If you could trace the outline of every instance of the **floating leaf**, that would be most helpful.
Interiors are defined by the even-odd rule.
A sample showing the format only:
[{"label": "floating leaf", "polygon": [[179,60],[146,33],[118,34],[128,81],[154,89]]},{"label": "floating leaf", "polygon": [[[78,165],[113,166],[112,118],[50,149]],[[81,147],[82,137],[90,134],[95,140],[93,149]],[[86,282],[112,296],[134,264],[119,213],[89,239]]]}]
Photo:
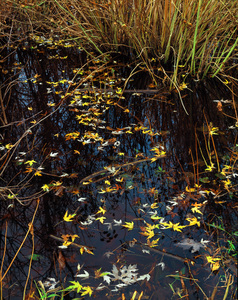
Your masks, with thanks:
[{"label": "floating leaf", "polygon": [[122,226],[129,229],[128,230],[128,231],[132,230],[134,227],[134,222],[133,221],[131,222],[125,222],[124,226],[123,224]]},{"label": "floating leaf", "polygon": [[68,216],[68,212],[67,210],[63,218],[64,220],[64,221],[68,222],[72,222],[74,217],[76,214],[69,214]]},{"label": "floating leaf", "polygon": [[210,181],[208,177],[202,177],[204,178],[199,178],[199,182],[200,181],[203,183],[210,183]]}]

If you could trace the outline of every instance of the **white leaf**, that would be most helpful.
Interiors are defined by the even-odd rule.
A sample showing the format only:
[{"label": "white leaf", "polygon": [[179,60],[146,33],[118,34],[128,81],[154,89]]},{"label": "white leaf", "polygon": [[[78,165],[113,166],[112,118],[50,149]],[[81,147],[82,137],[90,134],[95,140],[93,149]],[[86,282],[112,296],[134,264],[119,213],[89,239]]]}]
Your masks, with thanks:
[{"label": "white leaf", "polygon": [[62,246],[58,246],[58,248],[63,249],[67,249],[68,247],[64,245],[60,245]]},{"label": "white leaf", "polygon": [[103,276],[103,280],[106,281],[109,285],[111,280],[111,279],[108,275],[104,275],[106,276]]},{"label": "white leaf", "polygon": [[203,240],[203,237],[200,242],[202,245],[206,247],[206,244],[210,242],[209,240]]},{"label": "white leaf", "polygon": [[84,270],[84,274],[79,274],[74,276],[77,277],[85,279],[89,278],[89,273],[88,272]]},{"label": "white leaf", "polygon": [[120,226],[122,224],[122,220],[116,221],[118,220],[114,220],[112,221],[116,224],[113,226]]},{"label": "white leaf", "polygon": [[148,254],[150,254],[150,251],[145,249],[142,249],[142,252]]},{"label": "white leaf", "polygon": [[106,225],[108,230],[112,230],[112,223],[104,223],[104,225]]},{"label": "white leaf", "polygon": [[50,155],[50,157],[56,157],[58,154],[58,152],[54,152],[56,153],[51,152]]},{"label": "white leaf", "polygon": [[79,197],[81,198],[77,199],[77,201],[81,202],[85,202],[83,201],[87,200],[87,198]]},{"label": "white leaf", "polygon": [[100,283],[98,287],[97,286],[96,290],[101,290],[107,287],[101,283]]},{"label": "white leaf", "polygon": [[105,255],[108,259],[111,255],[114,255],[114,253],[109,251],[105,253],[104,252],[104,257]]},{"label": "white leaf", "polygon": [[159,263],[155,266],[161,266],[161,269],[164,270],[165,268],[165,263],[161,262],[162,263]]},{"label": "white leaf", "polygon": [[191,252],[193,253],[199,251],[201,247],[204,248],[204,245],[201,243],[197,242],[192,239],[186,238],[187,239],[181,240],[183,241],[177,244],[180,248],[181,247],[186,250],[187,249],[188,249],[192,248]]},{"label": "white leaf", "polygon": [[140,277],[136,280],[142,280],[147,279],[148,282],[150,279],[150,275],[148,274],[144,274],[146,275],[138,276]]}]

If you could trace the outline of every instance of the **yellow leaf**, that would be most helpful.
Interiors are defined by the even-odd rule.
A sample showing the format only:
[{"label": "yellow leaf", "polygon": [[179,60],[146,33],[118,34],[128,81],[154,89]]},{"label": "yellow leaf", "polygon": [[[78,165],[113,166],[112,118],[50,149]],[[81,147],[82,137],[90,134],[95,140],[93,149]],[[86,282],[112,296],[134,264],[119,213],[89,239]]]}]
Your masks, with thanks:
[{"label": "yellow leaf", "polygon": [[119,182],[123,182],[124,179],[122,178],[116,178],[116,181]]},{"label": "yellow leaf", "polygon": [[152,242],[148,241],[147,242],[148,246],[154,248],[152,247],[157,247],[158,246],[158,242],[160,238],[159,238],[155,240],[150,241]]},{"label": "yellow leaf", "polygon": [[44,191],[49,191],[49,186],[46,184],[41,187]]},{"label": "yellow leaf", "polygon": [[194,188],[189,188],[187,185],[185,190],[190,193],[192,193],[196,192],[196,189]]},{"label": "yellow leaf", "polygon": [[192,226],[197,224],[199,228],[200,226],[200,221],[198,221],[196,217],[192,217],[194,218],[186,218],[186,220],[190,223],[189,226]]},{"label": "yellow leaf", "polygon": [[111,185],[110,181],[109,180],[105,180],[105,184]]},{"label": "yellow leaf", "polygon": [[16,194],[10,194],[6,197],[8,197],[8,199],[13,199],[18,195]]},{"label": "yellow leaf", "polygon": [[173,225],[173,230],[176,231],[183,232],[180,230],[184,228],[188,226],[177,225],[180,223],[177,223]]},{"label": "yellow leaf", "polygon": [[146,231],[145,231],[139,233],[145,236],[147,236],[147,239],[149,239],[153,237],[154,235],[154,231],[151,229],[146,227]]},{"label": "yellow leaf", "polygon": [[76,214],[69,214],[68,216],[68,212],[67,210],[63,218],[64,220],[64,221],[68,222],[72,222],[74,217]]},{"label": "yellow leaf", "polygon": [[42,176],[41,172],[40,171],[36,171],[34,175],[35,176]]},{"label": "yellow leaf", "polygon": [[57,181],[53,183],[54,186],[58,186],[62,185],[62,182],[58,181]]},{"label": "yellow leaf", "polygon": [[156,204],[158,203],[153,203],[152,205],[151,203],[151,208],[154,209],[160,207]]},{"label": "yellow leaf", "polygon": [[128,231],[132,230],[134,227],[134,222],[133,221],[131,222],[125,222],[125,225],[121,225],[124,227],[128,228]]},{"label": "yellow leaf", "polygon": [[92,290],[90,287],[91,286],[85,286],[87,287],[82,287],[82,291],[83,290],[85,291],[81,293],[81,296],[87,295],[87,294],[91,297],[93,291]]},{"label": "yellow leaf", "polygon": [[99,209],[97,213],[96,214],[102,213],[105,214],[106,213],[106,209],[105,209],[101,207],[99,207]]},{"label": "yellow leaf", "polygon": [[84,182],[82,183],[83,185],[87,185],[91,183],[89,180],[88,182]]},{"label": "yellow leaf", "polygon": [[69,241],[64,241],[63,246],[66,246],[67,247],[71,244],[73,243]]},{"label": "yellow leaf", "polygon": [[74,240],[78,237],[79,239],[79,236],[75,234],[73,235],[71,235],[72,242],[74,242]]},{"label": "yellow leaf", "polygon": [[199,209],[198,207],[195,207],[191,208],[191,209],[194,214],[196,212],[200,214],[203,214]]},{"label": "yellow leaf", "polygon": [[160,157],[159,156],[151,158],[151,162],[157,161],[156,160]]},{"label": "yellow leaf", "polygon": [[213,264],[218,261],[222,259],[220,258],[213,258],[212,256],[208,256],[206,257],[208,262],[208,263],[212,263]]},{"label": "yellow leaf", "polygon": [[9,143],[9,145],[8,143],[5,147],[6,149],[10,149],[14,146],[13,145]]},{"label": "yellow leaf", "polygon": [[220,264],[218,260],[217,262],[216,262],[213,264],[211,266],[212,271],[215,271],[219,269],[220,268]]},{"label": "yellow leaf", "polygon": [[51,107],[55,106],[55,103],[51,102],[46,104]]},{"label": "yellow leaf", "polygon": [[99,217],[95,219],[98,220],[103,224],[105,219],[107,218],[105,217],[101,216],[103,217]]},{"label": "yellow leaf", "polygon": [[163,222],[159,223],[166,227],[166,229],[172,228],[175,232],[176,231],[183,232],[180,230],[188,226],[184,226],[178,224],[180,223],[173,224],[170,220],[169,223],[165,222]]},{"label": "yellow leaf", "polygon": [[29,160],[25,162],[25,164],[29,164],[31,166],[35,163],[37,162],[34,160]]}]

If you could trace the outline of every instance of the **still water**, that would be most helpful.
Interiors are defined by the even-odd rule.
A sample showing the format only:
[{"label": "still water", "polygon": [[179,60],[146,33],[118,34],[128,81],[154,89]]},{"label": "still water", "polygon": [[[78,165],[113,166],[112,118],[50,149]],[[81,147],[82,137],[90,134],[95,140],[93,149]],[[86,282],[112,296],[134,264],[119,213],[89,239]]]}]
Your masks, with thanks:
[{"label": "still water", "polygon": [[[135,290],[142,299],[207,299],[213,295],[214,299],[223,299],[229,278],[236,282],[234,251],[228,251],[233,232],[237,232],[237,159],[238,155],[235,99],[230,89],[218,80],[189,80],[187,88],[179,92],[166,90],[163,85],[155,87],[144,67],[131,65],[117,57],[107,61],[102,58],[93,59],[76,48],[69,45],[23,45],[2,49],[1,86],[1,160],[0,181],[1,211],[1,241],[2,299],[38,299],[37,287],[65,289],[77,281],[83,286],[92,288],[94,299],[131,299]],[[63,293],[65,299],[88,299],[90,294],[75,291]],[[228,290],[229,299],[235,299],[236,287],[234,283]],[[211,264],[206,257],[216,258]],[[182,100],[187,112],[181,107]],[[215,261],[220,261],[216,269]]]}]

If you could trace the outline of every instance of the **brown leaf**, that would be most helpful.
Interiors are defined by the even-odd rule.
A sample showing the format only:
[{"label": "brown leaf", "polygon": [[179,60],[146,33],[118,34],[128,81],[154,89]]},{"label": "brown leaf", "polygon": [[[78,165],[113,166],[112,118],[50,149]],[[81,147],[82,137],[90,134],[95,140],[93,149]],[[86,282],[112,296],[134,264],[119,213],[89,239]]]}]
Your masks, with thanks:
[{"label": "brown leaf", "polygon": [[58,260],[60,272],[65,268],[65,259],[61,251],[59,253]]},{"label": "brown leaf", "polygon": [[222,102],[220,101],[217,103],[217,107],[218,111],[222,112],[223,111],[222,106]]}]

